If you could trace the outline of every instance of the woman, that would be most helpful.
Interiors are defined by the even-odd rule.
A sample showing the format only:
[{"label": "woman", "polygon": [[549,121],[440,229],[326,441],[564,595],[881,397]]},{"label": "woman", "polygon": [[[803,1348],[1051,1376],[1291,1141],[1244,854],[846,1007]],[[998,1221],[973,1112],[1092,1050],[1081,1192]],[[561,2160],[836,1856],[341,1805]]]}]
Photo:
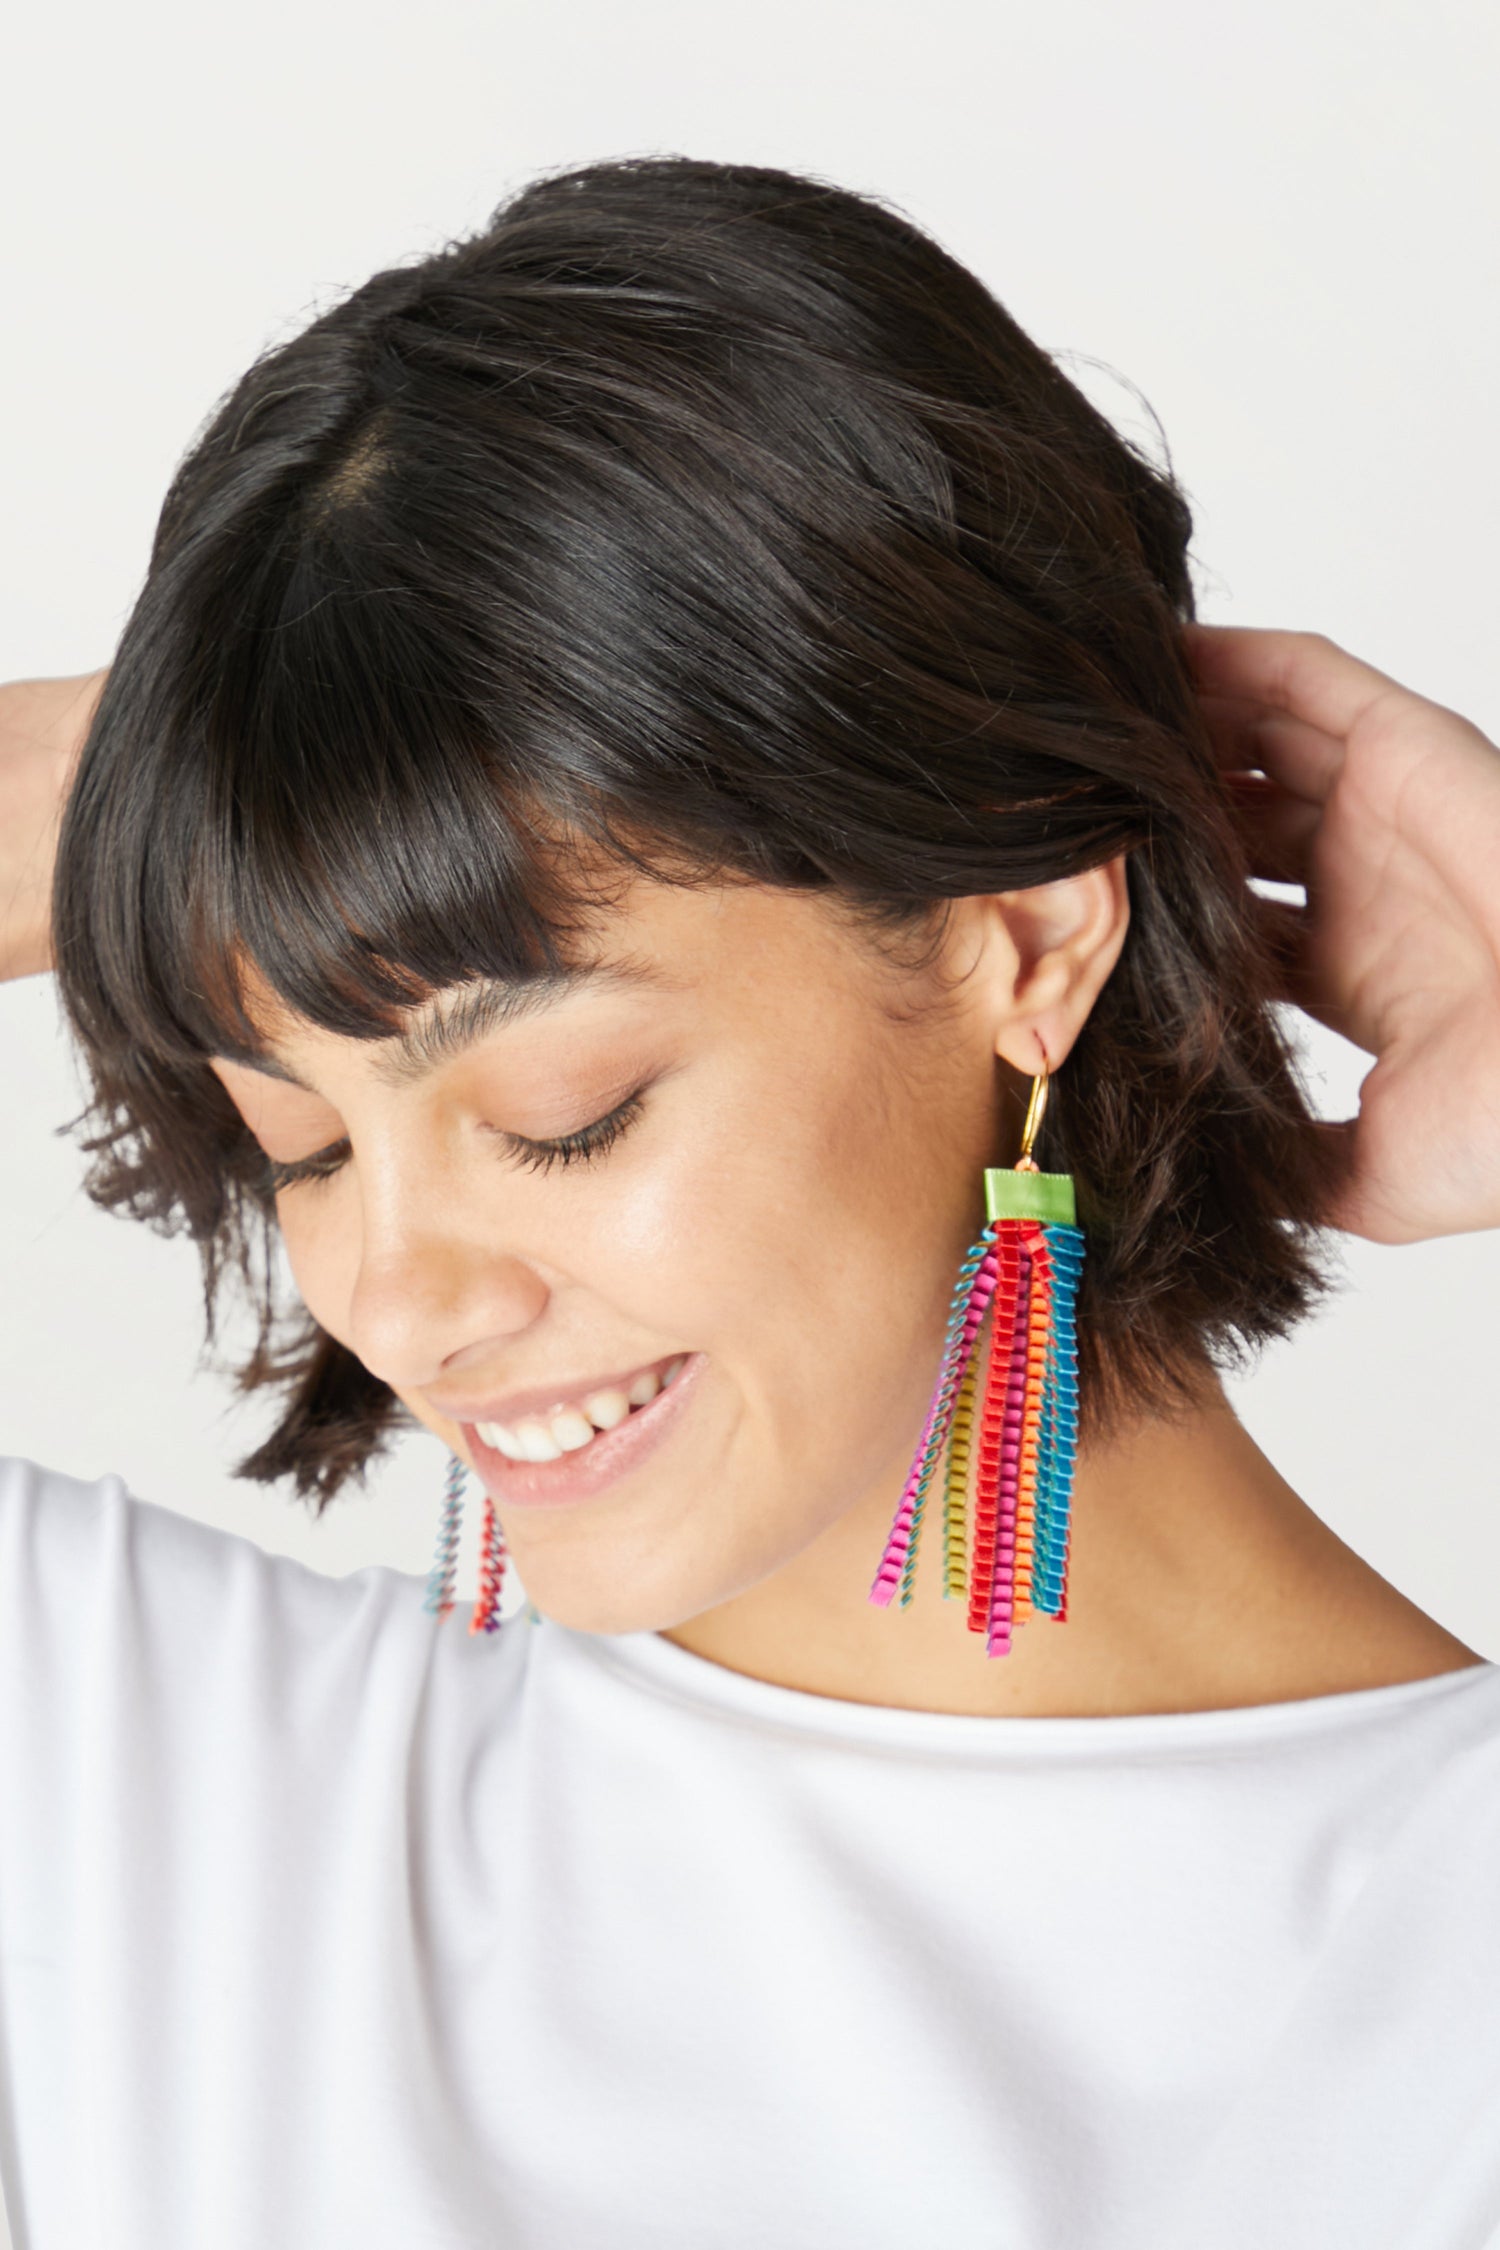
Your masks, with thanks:
[{"label": "woman", "polygon": [[[1392,1242],[1497,1223],[1498,913],[1486,884],[1500,775],[1477,731],[1317,638],[1194,628],[1182,495],[1107,426],[969,274],[879,204],[780,173],[656,159],[539,181],[474,240],[373,280],[249,370],[187,457],[109,678],[11,690],[12,972],[45,966],[46,835],[66,786],[50,945],[94,1088],[93,1193],[200,1241],[210,1283],[242,1276],[264,1316],[247,1379],[279,1413],[244,1472],[327,1503],[406,1416],[473,1470],[491,1511],[476,1627],[512,1558],[530,1605],[496,1634],[450,1619],[455,1477],[429,1596],[384,1568],[333,1581],[124,1493],[11,1463],[0,1486],[0,2160],[18,2245],[871,2245],[1472,2244],[1499,2225],[1500,1674],[1343,1547],[1240,1427],[1218,1371],[1317,1302],[1322,1227]],[[914,1567],[913,1472],[935,1445],[956,1278],[979,1271],[984,1180],[1024,1159],[1076,1195],[1078,1461],[1066,1459],[1068,1219],[1035,1220],[965,1377],[1049,1288],[1056,1595],[1020,1576],[977,1619],[960,1599],[984,1461]],[[1311,1118],[1271,1009],[1283,995],[1377,1056],[1350,1127]],[[300,1328],[272,1304],[271,1227],[296,1279]],[[1305,914],[1247,891],[1249,873],[1309,884]]]}]

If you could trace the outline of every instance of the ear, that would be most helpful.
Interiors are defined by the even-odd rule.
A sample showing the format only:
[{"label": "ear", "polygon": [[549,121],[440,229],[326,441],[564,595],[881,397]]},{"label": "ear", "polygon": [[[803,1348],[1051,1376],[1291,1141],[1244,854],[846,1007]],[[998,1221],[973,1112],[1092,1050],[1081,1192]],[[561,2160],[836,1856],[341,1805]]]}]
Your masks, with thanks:
[{"label": "ear", "polygon": [[1025,1075],[1056,1069],[1065,1059],[1120,956],[1130,921],[1125,853],[1082,874],[1018,891],[990,894],[978,902],[987,917],[987,935],[994,941],[999,1008],[995,1037],[996,1053]]}]

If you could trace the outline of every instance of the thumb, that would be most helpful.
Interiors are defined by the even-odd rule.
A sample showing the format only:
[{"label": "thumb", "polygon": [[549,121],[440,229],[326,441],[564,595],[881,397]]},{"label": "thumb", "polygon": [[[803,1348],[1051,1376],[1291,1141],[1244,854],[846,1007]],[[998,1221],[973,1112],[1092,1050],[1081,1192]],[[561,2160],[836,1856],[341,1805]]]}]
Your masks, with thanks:
[{"label": "thumb", "polygon": [[1357,1116],[1341,1120],[1314,1120],[1314,1130],[1320,1143],[1325,1189],[1317,1223],[1382,1245],[1401,1245],[1424,1239],[1428,1231],[1414,1221],[1415,1213],[1392,1200],[1380,1182],[1370,1180],[1362,1163],[1361,1119]]}]

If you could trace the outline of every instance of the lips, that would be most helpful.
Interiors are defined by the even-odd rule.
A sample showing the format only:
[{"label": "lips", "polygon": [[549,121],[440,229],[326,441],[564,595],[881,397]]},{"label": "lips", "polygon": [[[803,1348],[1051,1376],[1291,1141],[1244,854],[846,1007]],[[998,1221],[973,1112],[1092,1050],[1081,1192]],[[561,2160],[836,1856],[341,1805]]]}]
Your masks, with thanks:
[{"label": "lips", "polygon": [[576,1448],[561,1450],[556,1458],[543,1460],[513,1459],[485,1439],[481,1422],[464,1421],[461,1425],[473,1465],[493,1499],[502,1507],[557,1506],[585,1500],[626,1478],[656,1452],[689,1411],[701,1385],[708,1355],[698,1352],[680,1355],[680,1368],[672,1381],[610,1428],[599,1429]]},{"label": "lips", "polygon": [[430,1392],[429,1403],[452,1420],[466,1424],[487,1422],[513,1426],[524,1418],[545,1417],[554,1410],[578,1405],[583,1398],[609,1388],[627,1388],[649,1368],[659,1375],[676,1355],[667,1355],[651,1363],[638,1363],[624,1372],[574,1380],[562,1380],[548,1386],[513,1390],[504,1394],[447,1399]]},{"label": "lips", "polygon": [[482,1441],[512,1460],[547,1461],[583,1447],[598,1433],[615,1427],[633,1412],[643,1410],[662,1389],[668,1388],[679,1372],[686,1354],[675,1355],[668,1361],[641,1370],[626,1383],[612,1383],[592,1389],[579,1398],[543,1413],[524,1416],[475,1417],[474,1425]]}]

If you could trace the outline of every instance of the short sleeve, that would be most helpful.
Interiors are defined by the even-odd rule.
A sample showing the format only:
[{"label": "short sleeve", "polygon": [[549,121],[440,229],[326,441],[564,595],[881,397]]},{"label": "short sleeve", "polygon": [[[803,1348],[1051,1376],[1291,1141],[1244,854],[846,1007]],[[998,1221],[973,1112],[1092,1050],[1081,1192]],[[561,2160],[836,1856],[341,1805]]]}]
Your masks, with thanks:
[{"label": "short sleeve", "polygon": [[192,2189],[192,2141],[257,2101],[267,2115],[267,2143],[292,2130],[275,2062],[296,2011],[273,1981],[284,1967],[305,1980],[332,1954],[319,1884],[335,1880],[330,1853],[357,1847],[364,1864],[402,1863],[408,1765],[436,1643],[417,1579],[377,1566],[338,1579],[131,1494],[116,1475],[86,1483],[11,1457],[0,1460],[0,2173],[17,2245],[120,2243],[119,2213],[165,2212]]}]

